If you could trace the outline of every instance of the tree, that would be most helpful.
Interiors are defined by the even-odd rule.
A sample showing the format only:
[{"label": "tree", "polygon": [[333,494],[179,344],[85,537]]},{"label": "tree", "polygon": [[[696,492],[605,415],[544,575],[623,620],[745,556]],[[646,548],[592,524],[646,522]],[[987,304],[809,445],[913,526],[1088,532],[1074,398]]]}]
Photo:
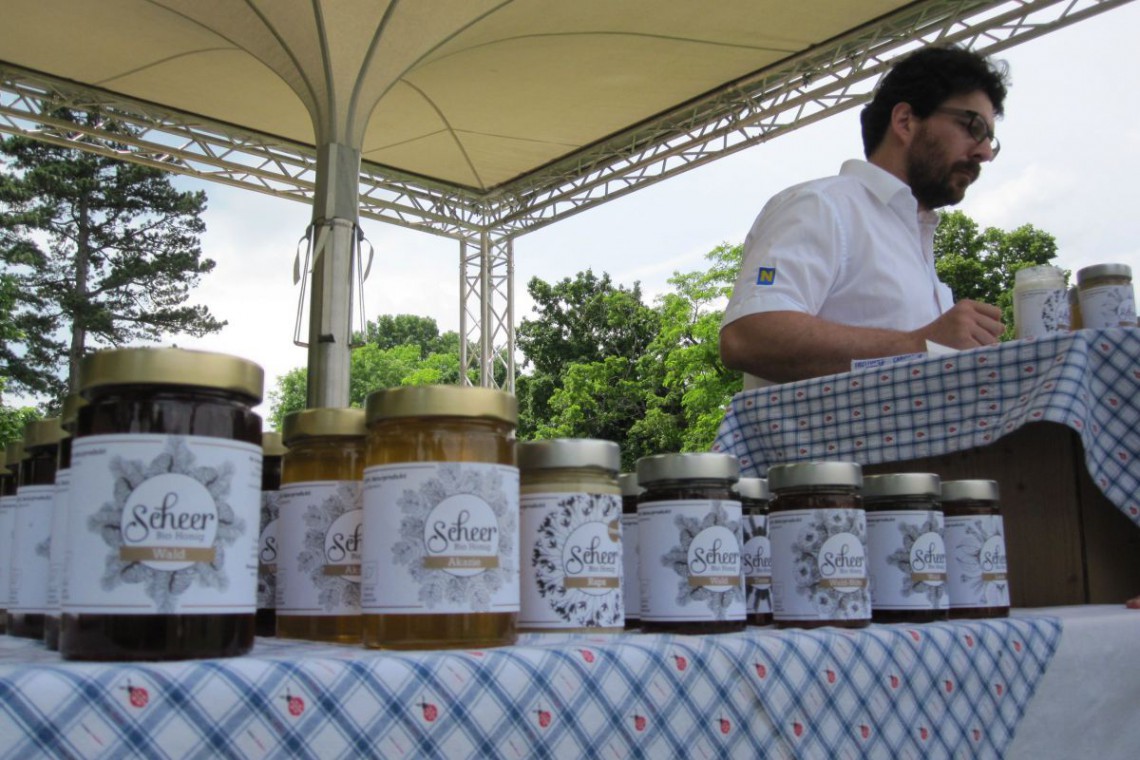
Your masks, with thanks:
[{"label": "tree", "polygon": [[[205,228],[201,216],[206,206],[206,193],[177,191],[164,171],[95,154],[14,136],[0,143],[0,258],[19,286],[14,322],[22,332],[18,363],[8,354],[3,372],[19,387],[34,393],[65,395],[59,360],[66,357],[67,387],[76,391],[78,362],[93,345],[114,346],[158,340],[170,334],[185,333],[199,338],[224,327],[204,306],[188,305],[190,292],[215,263],[202,255],[199,238]],[[59,110],[54,116],[85,124],[104,119],[101,115]],[[128,136],[130,127],[112,124],[109,130]]]}]

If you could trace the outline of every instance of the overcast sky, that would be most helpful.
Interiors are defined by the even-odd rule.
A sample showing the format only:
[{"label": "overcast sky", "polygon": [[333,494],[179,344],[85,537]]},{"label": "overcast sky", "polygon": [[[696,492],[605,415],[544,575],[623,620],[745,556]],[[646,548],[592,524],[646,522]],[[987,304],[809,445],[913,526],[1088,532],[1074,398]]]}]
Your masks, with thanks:
[{"label": "overcast sky", "polygon": [[[1140,108],[1136,82],[1140,53],[1140,3],[1133,3],[1017,46],[996,56],[1010,64],[1012,84],[1004,118],[997,126],[1003,149],[958,207],[981,225],[1011,229],[1028,223],[1055,236],[1060,249],[1056,263],[1070,271],[1095,262],[1129,263],[1140,279],[1140,192]],[[590,268],[628,286],[640,281],[647,300],[667,289],[671,274],[708,268],[703,255],[722,242],[740,243],[766,199],[788,185],[836,172],[844,159],[862,156],[855,109],[638,191],[515,239],[515,321],[533,315],[525,284],[534,276],[553,282]],[[207,190],[209,199],[203,248],[218,265],[193,295],[229,324],[221,333],[201,340],[175,339],[177,345],[232,353],[258,362],[266,370],[266,399],[278,376],[306,363],[306,351],[291,343],[299,291],[291,281],[297,242],[310,220],[309,206],[211,183],[180,179],[180,185]],[[363,221],[364,233],[377,251],[371,275],[365,286],[365,315],[409,313],[436,318],[441,330],[459,329],[459,247],[456,241],[377,222]],[[267,416],[268,402],[257,410]]]}]

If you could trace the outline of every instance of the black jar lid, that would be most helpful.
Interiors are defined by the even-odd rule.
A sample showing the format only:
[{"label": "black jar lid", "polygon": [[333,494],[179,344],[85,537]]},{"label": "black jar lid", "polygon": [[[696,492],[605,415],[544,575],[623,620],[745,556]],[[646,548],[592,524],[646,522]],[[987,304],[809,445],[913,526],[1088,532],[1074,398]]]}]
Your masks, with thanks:
[{"label": "black jar lid", "polygon": [[80,393],[89,398],[91,389],[116,386],[162,385],[205,388],[226,391],[245,396],[255,404],[261,401],[264,387],[264,370],[252,361],[225,354],[176,348],[148,348],[105,349],[84,358],[80,367]]}]

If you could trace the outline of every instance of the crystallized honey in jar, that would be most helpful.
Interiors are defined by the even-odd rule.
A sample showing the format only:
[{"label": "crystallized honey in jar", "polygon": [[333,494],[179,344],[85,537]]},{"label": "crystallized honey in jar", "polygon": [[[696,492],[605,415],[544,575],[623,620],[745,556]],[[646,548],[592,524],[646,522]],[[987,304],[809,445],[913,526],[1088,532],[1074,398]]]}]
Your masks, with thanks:
[{"label": "crystallized honey in jar", "polygon": [[49,552],[49,572],[47,590],[47,606],[49,611],[45,617],[44,626],[44,643],[49,650],[58,651],[61,625],[62,586],[64,579],[70,491],[70,467],[71,449],[78,409],[83,402],[79,394],[73,394],[64,399],[60,419],[62,434],[57,449],[57,460]]},{"label": "crystallized honey in jar", "polygon": [[284,455],[286,451],[280,432],[266,431],[262,433],[263,468],[262,475],[260,533],[258,552],[258,593],[256,619],[256,636],[274,636],[276,632],[276,590],[280,488]]},{"label": "crystallized honey in jar", "polygon": [[363,409],[333,408],[314,408],[288,414],[284,421],[282,438],[287,450],[283,458],[277,536],[277,637],[357,644],[361,641],[361,577],[363,537],[361,487],[364,463],[365,418]]},{"label": "crystallized honey in jar", "polygon": [[620,447],[614,442],[590,439],[556,439],[519,443],[520,498],[521,592],[518,625],[519,631],[619,632],[624,630],[622,587],[623,564],[622,501],[617,479],[620,464]]},{"label": "crystallized honey in jar", "polygon": [[517,402],[512,394],[493,389],[457,386],[421,386],[378,390],[367,397],[368,439],[365,489],[364,643],[370,647],[398,649],[433,649],[508,645],[514,643],[520,602],[519,483],[514,432],[517,421]]},{"label": "crystallized honey in jar", "polygon": [[253,644],[256,594],[256,552],[261,474],[261,419],[251,408],[261,400],[264,371],[252,362],[225,354],[170,348],[133,348],[98,352],[82,360],[79,391],[87,403],[79,408],[71,452],[71,491],[60,650],[65,659],[116,660],[164,660],[233,656],[247,653]]},{"label": "crystallized honey in jar", "polygon": [[739,478],[739,461],[732,455],[717,453],[685,453],[648,456],[637,460],[638,483],[645,489],[638,500],[640,569],[642,592],[642,629],[647,632],[697,634],[742,631],[746,626],[746,611],[742,559],[742,506],[732,487]]},{"label": "crystallized honey in jar", "polygon": [[8,631],[10,635],[27,638],[43,639],[45,617],[50,611],[48,604],[48,581],[50,566],[51,527],[54,505],[58,442],[63,434],[58,417],[29,422],[25,427],[24,450],[13,528],[11,562],[12,597],[8,611]]}]

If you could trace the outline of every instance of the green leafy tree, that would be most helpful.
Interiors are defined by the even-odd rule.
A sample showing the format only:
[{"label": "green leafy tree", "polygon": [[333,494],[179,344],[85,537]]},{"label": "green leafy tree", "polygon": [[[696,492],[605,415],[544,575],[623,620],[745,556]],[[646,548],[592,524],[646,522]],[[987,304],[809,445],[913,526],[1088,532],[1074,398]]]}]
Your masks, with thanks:
[{"label": "green leafy tree", "polygon": [[[19,363],[6,354],[3,371],[19,389],[62,397],[66,392],[60,373],[67,373],[66,387],[75,390],[79,360],[92,348],[156,341],[173,334],[208,335],[224,327],[204,306],[188,304],[191,291],[215,263],[202,255],[199,239],[205,228],[201,216],[206,206],[205,193],[177,191],[164,171],[91,153],[14,136],[0,143],[0,256],[8,274],[18,283],[14,323],[20,331]],[[104,117],[94,114],[58,110],[54,115],[84,124]],[[129,127],[112,125],[111,129],[127,136]]]}]

